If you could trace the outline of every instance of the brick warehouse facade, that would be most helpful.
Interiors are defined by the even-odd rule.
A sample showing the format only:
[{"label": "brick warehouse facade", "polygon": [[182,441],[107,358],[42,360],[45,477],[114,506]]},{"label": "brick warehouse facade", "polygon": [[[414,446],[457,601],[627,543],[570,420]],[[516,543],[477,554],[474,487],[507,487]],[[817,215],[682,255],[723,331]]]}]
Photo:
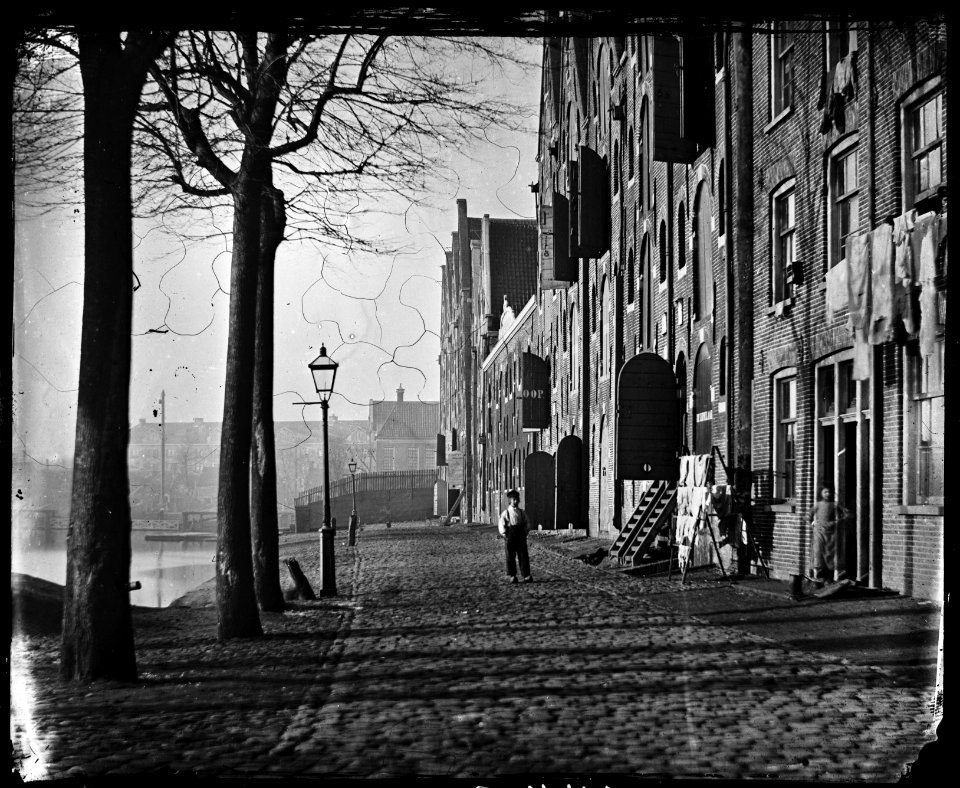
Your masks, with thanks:
[{"label": "brick warehouse facade", "polygon": [[[716,446],[730,471],[718,465],[715,482],[733,483],[750,496],[754,536],[774,577],[809,572],[811,536],[807,513],[819,486],[829,483],[849,512],[838,568],[859,583],[939,599],[943,554],[943,324],[945,320],[945,253],[930,276],[920,272],[920,232],[901,235],[918,248],[911,285],[880,270],[879,307],[865,314],[873,291],[860,285],[854,311],[836,279],[850,269],[846,248],[883,239],[874,229],[912,209],[934,216],[939,236],[946,234],[946,129],[945,26],[936,19],[893,24],[816,21],[784,29],[755,25],[603,38],[547,38],[544,43],[536,199],[539,290],[495,344],[481,347],[472,425],[483,455],[472,477],[479,488],[475,519],[493,519],[505,489],[516,485],[527,495],[523,456],[542,451],[555,457],[559,508],[560,453],[577,443],[579,496],[554,519],[601,536],[616,536],[649,482],[617,478],[617,372],[636,354],[655,353],[673,367],[683,414],[676,450],[703,455]],[[549,395],[544,426],[531,428],[522,422],[528,357],[546,365]],[[901,304],[913,304],[914,323],[904,329]],[[856,340],[848,324],[876,327]]]},{"label": "brick warehouse facade", "polygon": [[[922,597],[940,598],[943,560],[943,319],[947,292],[933,293],[935,310],[923,310],[924,293],[941,289],[932,283],[904,288],[896,271],[891,325],[858,342],[847,325],[856,310],[841,297],[835,310],[829,307],[838,275],[854,255],[858,236],[880,237],[885,224],[898,221],[907,211],[932,212],[942,241],[946,231],[946,42],[943,22],[922,21],[905,23],[806,23],[753,36],[756,266],[754,272],[755,317],[754,462],[758,530],[778,574],[809,571],[811,534],[806,511],[821,485],[830,485],[849,513],[840,561],[848,578]],[[877,325],[890,294],[884,294],[878,253],[871,249],[873,325]],[[904,326],[896,290],[908,302],[920,295],[921,325]],[[799,262],[800,281],[791,285],[779,280],[783,253]],[[790,201],[796,215],[787,218],[776,210]],[[792,80],[784,80],[783,62],[791,61]],[[932,330],[931,343],[924,348],[924,329]],[[793,234],[790,250],[779,239]],[[924,279],[915,266],[912,281]]]},{"label": "brick warehouse facade", "polygon": [[458,230],[452,234],[452,248],[447,253],[441,279],[440,430],[437,458],[441,465],[440,480],[453,499],[464,488],[466,501],[461,511],[465,519],[480,520],[485,514],[487,503],[483,475],[485,401],[481,393],[480,378],[481,364],[497,341],[505,315],[516,315],[535,291],[537,264],[537,228],[534,220],[492,218],[488,215],[478,218],[468,216],[466,199],[457,201]]}]

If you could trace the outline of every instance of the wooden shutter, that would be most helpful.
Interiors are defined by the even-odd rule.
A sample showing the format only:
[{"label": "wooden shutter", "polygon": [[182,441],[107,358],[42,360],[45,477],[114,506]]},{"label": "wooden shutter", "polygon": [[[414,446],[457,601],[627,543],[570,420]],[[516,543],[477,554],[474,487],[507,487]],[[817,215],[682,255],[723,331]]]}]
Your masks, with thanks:
[{"label": "wooden shutter", "polygon": [[610,248],[609,225],[611,205],[609,190],[609,177],[607,164],[594,150],[586,146],[579,146],[579,208],[578,225],[580,250],[582,255],[596,258],[600,257]]},{"label": "wooden shutter", "polygon": [[681,124],[682,97],[681,86],[680,42],[673,36],[655,36],[653,40],[653,97],[651,119],[651,132],[653,140],[653,157],[655,161],[690,163],[696,158],[696,145],[694,141],[683,138]]}]

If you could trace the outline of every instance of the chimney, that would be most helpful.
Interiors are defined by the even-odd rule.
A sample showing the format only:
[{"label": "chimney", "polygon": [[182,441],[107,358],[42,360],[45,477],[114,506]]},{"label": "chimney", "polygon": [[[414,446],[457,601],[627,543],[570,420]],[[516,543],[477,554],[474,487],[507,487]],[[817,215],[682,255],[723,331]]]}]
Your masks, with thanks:
[{"label": "chimney", "polygon": [[398,403],[404,401],[404,390],[402,384],[397,390],[396,394]]}]

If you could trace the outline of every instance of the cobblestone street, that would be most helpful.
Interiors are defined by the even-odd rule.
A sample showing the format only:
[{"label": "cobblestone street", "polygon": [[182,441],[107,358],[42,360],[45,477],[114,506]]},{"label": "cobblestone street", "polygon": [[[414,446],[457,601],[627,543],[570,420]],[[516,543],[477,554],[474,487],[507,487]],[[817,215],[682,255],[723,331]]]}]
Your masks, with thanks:
[{"label": "cobblestone street", "polygon": [[[530,538],[533,584],[509,585],[504,578],[502,546],[493,527],[409,525],[365,527],[355,549],[344,546],[345,531],[337,536],[338,598],[296,603],[284,614],[261,614],[266,636],[254,641],[217,642],[210,584],[187,597],[179,607],[135,611],[140,682],[83,687],[56,682],[59,640],[55,635],[15,637],[12,650],[12,737],[24,779],[169,770],[221,776],[290,776],[391,777],[403,775],[482,777],[514,775],[607,775],[896,781],[932,735],[930,708],[932,671],[908,681],[891,666],[865,667],[824,650],[797,648],[739,627],[680,611],[676,599],[718,586],[713,576],[647,580],[593,568],[554,548],[559,537]],[[282,546],[281,555],[296,555],[315,589],[319,589],[315,538]],[[917,659],[929,663],[929,644],[917,645]]]}]

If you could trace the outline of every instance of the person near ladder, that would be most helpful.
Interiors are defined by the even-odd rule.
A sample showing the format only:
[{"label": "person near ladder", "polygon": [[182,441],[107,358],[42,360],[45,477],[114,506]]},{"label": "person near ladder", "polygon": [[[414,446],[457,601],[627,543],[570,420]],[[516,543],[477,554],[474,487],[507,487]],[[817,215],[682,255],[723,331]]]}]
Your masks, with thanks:
[{"label": "person near ladder", "polygon": [[509,582],[518,584],[517,569],[517,563],[525,582],[532,582],[532,577],[530,573],[527,539],[528,518],[524,510],[519,507],[520,493],[514,488],[507,493],[508,507],[501,513],[498,523],[499,534],[505,538],[506,565]]}]

